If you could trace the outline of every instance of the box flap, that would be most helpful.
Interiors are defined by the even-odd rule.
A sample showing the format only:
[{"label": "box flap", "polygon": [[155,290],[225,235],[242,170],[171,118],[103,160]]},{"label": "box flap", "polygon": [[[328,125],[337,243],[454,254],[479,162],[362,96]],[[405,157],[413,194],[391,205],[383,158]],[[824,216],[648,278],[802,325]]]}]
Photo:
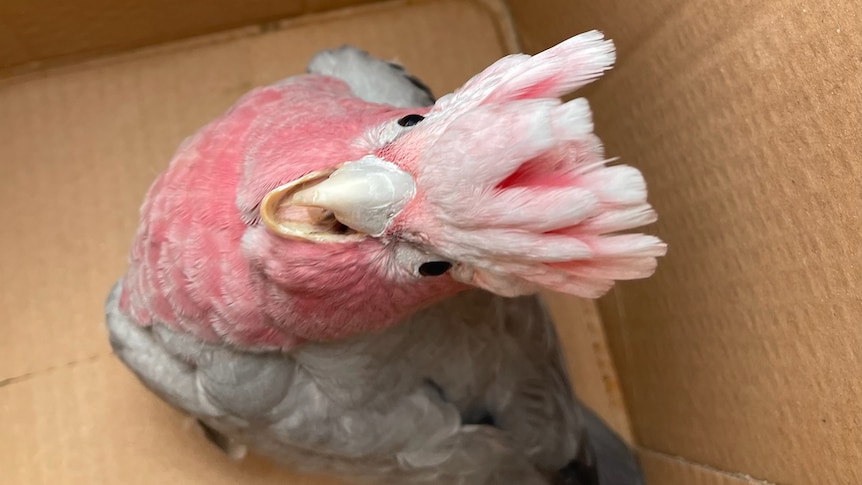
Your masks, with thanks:
[{"label": "box flap", "polygon": [[624,388],[636,439],[641,446],[704,464],[778,482],[813,485],[862,483],[862,386],[858,377],[862,364],[862,268],[860,170],[862,111],[862,14],[856,2],[800,2],[793,0],[706,2],[629,2],[573,3],[562,0],[510,1],[526,49],[534,52],[577,32],[598,27],[618,43],[619,66],[589,91],[598,130],[613,155],[644,170],[660,220],[653,230],[670,244],[654,279],[619,285],[613,296],[600,302]]},{"label": "box flap", "polygon": [[646,480],[648,484],[669,485],[775,485],[772,483],[756,479],[740,474],[723,472],[677,458],[649,451],[644,451],[638,454]]}]

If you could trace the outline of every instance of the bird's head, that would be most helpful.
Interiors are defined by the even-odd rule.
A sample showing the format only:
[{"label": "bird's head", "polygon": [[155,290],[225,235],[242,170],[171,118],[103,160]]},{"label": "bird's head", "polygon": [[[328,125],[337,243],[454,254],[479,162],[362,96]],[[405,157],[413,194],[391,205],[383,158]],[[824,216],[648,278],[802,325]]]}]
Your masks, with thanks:
[{"label": "bird's head", "polygon": [[644,278],[655,272],[656,258],[665,254],[665,244],[652,235],[620,233],[655,221],[643,177],[637,169],[624,165],[608,166],[600,140],[594,135],[590,107],[584,98],[562,103],[560,97],[597,78],[614,63],[614,46],[597,32],[587,32],[534,56],[521,54],[504,57],[430,107],[410,110],[366,103],[354,97],[343,82],[322,76],[301,77],[272,87],[279,99],[252,121],[243,143],[244,168],[236,201],[250,226],[242,241],[243,252],[265,278],[292,298],[290,306],[308,337],[331,338],[389,325],[411,312],[464,288],[477,287],[506,296],[532,293],[544,288],[589,298],[601,297],[618,280]]},{"label": "bird's head", "polygon": [[649,277],[667,248],[655,237],[630,231],[656,220],[641,173],[630,165],[609,165],[593,127],[590,108],[585,99],[562,102],[561,97],[600,77],[614,62],[614,46],[597,32],[587,32],[533,56],[521,54],[504,57],[428,108],[407,109],[362,101],[339,79],[320,75],[297,76],[253,90],[179,146],[169,169],[155,181],[145,201],[120,304],[136,321],[172,324],[205,338],[222,339],[247,345],[288,347],[302,340],[328,340],[386,327],[415,311],[466,288],[476,287],[509,297],[548,289],[587,298],[603,296],[616,281]]}]

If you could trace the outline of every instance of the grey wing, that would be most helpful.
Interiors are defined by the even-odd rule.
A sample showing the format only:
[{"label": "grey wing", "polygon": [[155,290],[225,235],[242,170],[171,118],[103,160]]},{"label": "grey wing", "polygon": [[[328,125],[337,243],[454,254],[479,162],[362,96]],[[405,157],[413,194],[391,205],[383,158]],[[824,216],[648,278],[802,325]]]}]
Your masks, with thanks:
[{"label": "grey wing", "polygon": [[242,457],[247,447],[299,470],[334,473],[360,481],[378,484],[473,485],[548,485],[545,478],[519,449],[510,446],[505,433],[492,427],[464,425],[457,407],[445,400],[437,387],[428,384],[410,358],[421,340],[411,333],[411,325],[396,326],[382,333],[331,344],[305,344],[292,354],[273,353],[250,353],[202,342],[159,325],[142,328],[118,310],[118,284],[106,299],[106,319],[112,348],[121,361],[138,376],[143,384],[169,404],[199,420],[208,439],[233,457]]},{"label": "grey wing", "polygon": [[[568,475],[574,475],[575,483],[590,483],[594,481],[602,485],[638,485],[643,484],[638,460],[626,443],[594,412],[588,408],[573,394],[558,335],[547,310],[537,296],[517,299],[507,299],[505,304],[507,323],[506,327],[510,336],[519,342],[524,353],[534,364],[547,381],[546,393],[556,394],[556,405],[561,406],[560,413],[566,415],[565,407],[570,407],[571,415],[564,418],[561,424],[566,423],[563,429],[579,438],[580,446],[574,459],[561,472],[564,478]],[[533,399],[549,399],[536,394]]]},{"label": "grey wing", "polygon": [[472,290],[418,313],[403,325],[408,338],[402,345],[409,365],[439,387],[442,396],[460,411],[463,425],[480,425],[500,429],[514,448],[527,457],[538,469],[555,478],[550,483],[586,485],[637,485],[641,483],[638,463],[626,444],[597,416],[583,406],[573,393],[566,371],[557,334],[547,311],[538,297],[503,298],[480,290]]},{"label": "grey wing", "polygon": [[346,82],[357,97],[369,102],[392,105],[400,108],[429,106],[436,102],[429,88],[417,78],[409,73],[404,67],[394,62],[387,62],[376,58],[364,51],[351,46],[343,46],[339,48],[321,51],[312,57],[307,66],[307,72],[335,77]]}]

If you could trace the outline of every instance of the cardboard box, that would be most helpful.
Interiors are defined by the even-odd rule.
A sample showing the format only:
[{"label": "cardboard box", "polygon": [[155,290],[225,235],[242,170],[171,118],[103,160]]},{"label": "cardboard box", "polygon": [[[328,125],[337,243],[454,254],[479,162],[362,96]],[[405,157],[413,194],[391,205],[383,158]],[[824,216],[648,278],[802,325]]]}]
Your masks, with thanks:
[{"label": "cardboard box", "polygon": [[110,284],[122,271],[143,193],[181,140],[252,87],[300,72],[313,51],[348,43],[405,63],[437,93],[448,92],[506,52],[536,52],[577,33],[597,27],[618,44],[618,65],[598,83],[579,93],[590,98],[607,152],[643,169],[661,221],[651,228],[669,243],[670,251],[651,280],[622,284],[597,304],[549,294],[578,393],[639,450],[649,485],[862,484],[862,213],[862,9],[852,0],[819,3],[784,0],[710,2],[525,0],[430,0],[383,2],[348,0],[25,1],[9,0],[0,5],[0,222],[3,232],[0,262],[0,484],[336,484],[332,479],[294,475],[257,458],[235,464],[203,442],[184,419],[146,391],[109,352],[101,306]]}]

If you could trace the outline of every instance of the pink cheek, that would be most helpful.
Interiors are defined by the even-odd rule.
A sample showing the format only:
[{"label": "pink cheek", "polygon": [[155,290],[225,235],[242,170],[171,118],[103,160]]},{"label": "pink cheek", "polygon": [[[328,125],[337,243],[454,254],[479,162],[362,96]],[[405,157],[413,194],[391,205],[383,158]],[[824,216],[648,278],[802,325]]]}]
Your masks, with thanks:
[{"label": "pink cheek", "polygon": [[463,283],[459,282],[455,280],[448,274],[447,275],[440,277],[439,280],[434,282],[433,287],[436,291],[439,291],[443,293],[455,293],[463,290],[469,288],[469,286]]},{"label": "pink cheek", "polygon": [[410,307],[421,306],[432,303],[453,295],[469,287],[456,281],[448,274],[438,276],[428,276],[414,282],[409,289],[405,288],[402,298],[398,303]]}]

